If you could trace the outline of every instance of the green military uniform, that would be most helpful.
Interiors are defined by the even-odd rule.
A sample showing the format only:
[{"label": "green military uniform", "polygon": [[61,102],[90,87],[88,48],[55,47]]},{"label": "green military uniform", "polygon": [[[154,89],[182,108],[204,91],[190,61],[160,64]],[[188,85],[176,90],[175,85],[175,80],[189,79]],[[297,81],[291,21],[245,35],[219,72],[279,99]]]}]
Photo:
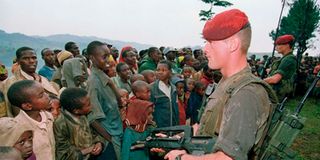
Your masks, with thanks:
[{"label": "green military uniform", "polygon": [[277,95],[279,100],[281,100],[288,94],[293,91],[293,88],[294,78],[297,68],[297,61],[295,56],[291,53],[289,53],[281,58],[280,60],[276,61],[272,64],[269,76],[272,76],[278,73],[282,75],[282,78],[280,82],[276,84],[272,85],[272,86],[275,91]]},{"label": "green military uniform", "polygon": [[81,116],[79,119],[75,117],[69,112],[65,110],[62,110],[61,113],[54,123],[54,128],[53,126],[55,136],[56,146],[56,158],[59,160],[80,159],[84,159],[84,160],[88,159],[90,155],[82,156],[81,149],[87,148],[93,145],[98,142],[104,144],[105,140],[101,137],[92,133],[90,127],[89,123],[86,116]]},{"label": "green military uniform", "polygon": [[252,75],[249,67],[246,67],[245,69],[226,79],[222,79],[219,83],[216,89],[210,96],[204,113],[200,121],[200,128],[198,132],[199,135],[204,135],[217,137],[217,140],[214,146],[214,151],[222,151],[226,154],[234,159],[246,159],[251,158],[248,154],[251,149],[255,149],[254,146],[257,146],[263,136],[267,125],[268,118],[272,110],[271,104],[265,87],[270,88],[269,91],[273,93],[271,88],[261,80]]}]

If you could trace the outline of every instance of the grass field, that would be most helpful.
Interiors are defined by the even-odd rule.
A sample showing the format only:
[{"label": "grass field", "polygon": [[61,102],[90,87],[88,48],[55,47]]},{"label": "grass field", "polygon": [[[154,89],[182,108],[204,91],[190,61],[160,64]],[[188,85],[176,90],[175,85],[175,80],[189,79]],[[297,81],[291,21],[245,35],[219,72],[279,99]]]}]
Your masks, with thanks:
[{"label": "grass field", "polygon": [[[300,115],[307,118],[305,125],[305,126],[299,134],[294,143],[292,146],[292,149],[299,153],[296,159],[301,160],[320,160],[320,99],[317,99],[317,104],[315,98],[308,98],[304,106]],[[285,106],[289,109],[293,111],[301,100],[301,97],[297,97],[299,98],[292,99],[287,102]]]}]

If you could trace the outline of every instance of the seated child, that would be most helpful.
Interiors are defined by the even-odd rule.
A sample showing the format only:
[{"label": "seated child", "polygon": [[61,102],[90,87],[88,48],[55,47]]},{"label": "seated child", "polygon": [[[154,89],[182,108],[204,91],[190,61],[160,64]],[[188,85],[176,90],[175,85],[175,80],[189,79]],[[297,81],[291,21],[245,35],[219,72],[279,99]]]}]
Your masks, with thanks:
[{"label": "seated child", "polygon": [[95,156],[99,155],[103,149],[103,144],[104,140],[102,137],[93,135],[91,130],[86,116],[91,110],[90,99],[86,90],[79,88],[66,88],[60,96],[60,101],[62,108],[61,113],[54,123],[54,129],[56,144],[56,155],[57,159],[61,160],[78,159],[88,159]]},{"label": "seated child", "polygon": [[4,117],[0,119],[0,146],[6,146],[13,147],[19,151],[21,152],[20,155],[25,160],[36,160],[35,154],[33,152],[33,132],[31,126],[26,124],[27,123],[17,121],[15,118],[8,117]]},{"label": "seated child", "polygon": [[140,73],[144,76],[146,82],[149,84],[153,83],[156,79],[156,76],[154,71],[150,70],[145,70]]},{"label": "seated child", "polygon": [[199,114],[199,110],[201,107],[202,102],[206,87],[202,82],[198,81],[195,83],[195,87],[193,92],[192,90],[190,97],[188,101],[187,108],[187,117],[189,117],[191,118],[191,122],[190,124],[192,125],[196,123],[199,123],[198,114]]},{"label": "seated child", "polygon": [[53,130],[53,123],[54,119],[51,113],[44,111],[50,109],[50,100],[48,95],[40,83],[36,81],[32,80],[20,80],[22,81],[15,82],[9,89],[7,93],[8,99],[11,104],[20,108],[20,113],[14,118],[20,123],[25,123],[25,125],[29,125],[33,130],[33,151],[38,159],[43,160],[41,159],[50,160],[55,159],[55,144]]},{"label": "seated child", "polygon": [[153,116],[152,117],[153,107],[154,107],[153,103],[148,101],[150,97],[150,89],[148,83],[138,80],[132,84],[132,90],[136,97],[136,98],[130,101],[128,105],[126,118],[125,122],[127,126],[124,133],[121,155],[122,160],[137,160],[135,159],[144,160],[150,159],[148,153],[143,150],[136,150],[130,151],[131,145],[140,140],[141,141],[146,139],[149,134],[151,130],[155,124],[152,120]]},{"label": "seated child", "polygon": [[47,111],[51,112],[55,120],[60,114],[60,102],[59,98],[53,95],[48,96],[50,97],[51,101],[51,108]]},{"label": "seated child", "polygon": [[23,160],[21,156],[20,150],[19,152],[17,149],[16,149],[12,147],[4,146],[0,146],[0,159],[3,160]]}]

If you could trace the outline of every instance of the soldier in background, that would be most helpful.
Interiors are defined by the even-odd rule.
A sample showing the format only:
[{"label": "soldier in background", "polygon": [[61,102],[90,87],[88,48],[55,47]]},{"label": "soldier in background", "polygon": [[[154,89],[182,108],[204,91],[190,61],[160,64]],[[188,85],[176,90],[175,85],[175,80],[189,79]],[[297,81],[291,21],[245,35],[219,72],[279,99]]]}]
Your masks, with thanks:
[{"label": "soldier in background", "polygon": [[280,60],[276,61],[271,65],[271,69],[268,77],[264,79],[264,81],[271,85],[275,91],[277,95],[279,100],[281,100],[286,96],[293,91],[293,89],[294,77],[297,70],[297,62],[296,58],[293,54],[293,50],[292,48],[294,44],[294,37],[291,35],[285,35],[278,37],[276,40],[276,51],[283,56]]}]

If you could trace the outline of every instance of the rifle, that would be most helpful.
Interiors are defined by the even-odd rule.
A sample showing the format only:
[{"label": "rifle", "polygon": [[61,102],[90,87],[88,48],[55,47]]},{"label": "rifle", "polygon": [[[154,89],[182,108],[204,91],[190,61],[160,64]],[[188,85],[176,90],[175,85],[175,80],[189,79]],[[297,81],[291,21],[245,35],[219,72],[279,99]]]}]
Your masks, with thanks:
[{"label": "rifle", "polygon": [[[150,136],[145,140],[147,141],[139,141],[131,147],[131,150],[134,150],[142,148],[162,148],[167,151],[169,151],[175,149],[182,149],[186,150],[189,154],[197,155],[201,155],[212,152],[215,141],[212,137],[206,136],[193,136],[193,130],[191,126],[171,126],[173,127],[169,127],[157,128],[152,131]],[[160,133],[168,135],[168,137],[159,137],[155,135],[158,133]],[[177,136],[178,133],[182,133],[184,135],[181,137]]]},{"label": "rifle", "polygon": [[290,147],[297,136],[303,127],[307,118],[299,116],[306,99],[309,95],[316,84],[320,78],[320,73],[319,71],[316,77],[311,85],[296,108],[294,113],[290,113],[288,110],[284,110],[283,106],[276,109],[272,117],[272,121],[270,126],[267,132],[267,135],[261,148],[261,153],[260,151],[259,159],[264,160],[290,159],[294,159],[296,155],[294,151],[290,149]]},{"label": "rifle", "polygon": [[268,57],[268,58],[264,64],[263,68],[259,74],[261,79],[264,79],[266,77],[267,73],[267,71],[266,71],[270,64],[271,64],[271,59],[274,57]]}]

